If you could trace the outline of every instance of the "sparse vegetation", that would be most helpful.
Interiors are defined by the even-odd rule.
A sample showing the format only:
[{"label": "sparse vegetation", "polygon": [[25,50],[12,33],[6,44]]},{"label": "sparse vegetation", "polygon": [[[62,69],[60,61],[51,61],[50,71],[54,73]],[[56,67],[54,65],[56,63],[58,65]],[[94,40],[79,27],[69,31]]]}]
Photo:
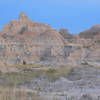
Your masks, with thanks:
[{"label": "sparse vegetation", "polygon": [[7,87],[17,87],[24,84],[25,82],[33,80],[35,78],[41,77],[42,76],[46,76],[44,77],[48,78],[49,81],[54,81],[60,78],[60,77],[64,77],[65,76],[69,73],[72,68],[70,65],[70,67],[58,68],[46,68],[34,69],[34,68],[32,69],[28,67],[27,69],[26,64],[24,68],[23,66],[18,72],[5,72],[7,73],[0,72],[0,86]]},{"label": "sparse vegetation", "polygon": [[29,91],[23,90],[25,89],[20,89],[20,90],[13,88],[15,89],[8,88],[4,89],[6,88],[0,88],[0,100],[44,100],[42,97],[38,96],[34,93]]},{"label": "sparse vegetation", "polygon": [[56,68],[48,69],[46,72],[46,73],[48,77],[49,80],[52,81],[56,81],[54,80],[61,78],[59,77],[64,77],[71,71],[72,67],[67,67],[65,68],[60,68],[54,69]]},{"label": "sparse vegetation", "polygon": [[29,69],[34,68],[39,68],[45,66],[42,64],[15,64],[17,65],[12,65],[15,67],[19,69],[24,69],[31,68]]},{"label": "sparse vegetation", "polygon": [[[32,91],[24,89],[8,88],[0,88],[0,100],[51,100],[48,96],[48,98],[44,96],[39,96],[35,93]],[[53,97],[52,100],[61,100],[56,97]]]},{"label": "sparse vegetation", "polygon": [[53,69],[51,68],[47,70],[47,73],[56,73],[56,69]]}]

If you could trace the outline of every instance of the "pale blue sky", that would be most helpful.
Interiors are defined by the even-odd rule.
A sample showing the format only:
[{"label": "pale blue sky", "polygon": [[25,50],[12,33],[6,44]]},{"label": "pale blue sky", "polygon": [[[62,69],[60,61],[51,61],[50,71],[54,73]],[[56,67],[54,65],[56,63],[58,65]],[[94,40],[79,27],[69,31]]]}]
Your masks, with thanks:
[{"label": "pale blue sky", "polygon": [[99,24],[100,24],[100,0],[0,0],[0,28],[2,28],[4,24],[8,23],[9,22],[13,19],[17,19],[20,12],[24,12],[34,21],[38,22],[42,22],[50,25],[54,28],[57,29],[64,28],[69,29],[71,33],[78,33],[84,30],[89,28],[94,25]]}]

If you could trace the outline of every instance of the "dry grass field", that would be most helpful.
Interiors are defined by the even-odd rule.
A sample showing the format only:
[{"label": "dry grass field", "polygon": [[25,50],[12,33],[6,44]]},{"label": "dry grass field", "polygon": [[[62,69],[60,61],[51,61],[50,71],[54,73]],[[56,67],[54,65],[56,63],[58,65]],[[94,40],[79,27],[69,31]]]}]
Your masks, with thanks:
[{"label": "dry grass field", "polygon": [[43,100],[43,98],[35,95],[36,94],[25,90],[21,90],[20,88],[20,90],[16,89],[12,88],[14,89],[8,88],[0,88],[0,100]]}]

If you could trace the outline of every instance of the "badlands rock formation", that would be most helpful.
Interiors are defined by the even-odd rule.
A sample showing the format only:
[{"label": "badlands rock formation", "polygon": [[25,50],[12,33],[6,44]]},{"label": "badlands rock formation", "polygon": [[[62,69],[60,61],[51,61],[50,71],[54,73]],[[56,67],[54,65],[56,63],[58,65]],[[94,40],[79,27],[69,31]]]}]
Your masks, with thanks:
[{"label": "badlands rock formation", "polygon": [[[13,88],[30,90],[32,92],[36,92],[38,96],[39,95],[47,98],[43,100],[96,100],[100,100],[100,69],[100,56],[100,25],[97,25],[83,32],[82,31],[79,35],[75,35],[69,34],[68,30],[62,29],[58,31],[45,24],[39,23],[34,22],[27,17],[24,13],[21,13],[19,19],[17,20],[12,21],[8,24],[6,24],[2,32],[0,32],[0,83],[0,87],[11,87]],[[35,68],[34,66],[35,64],[39,65],[39,67]],[[5,72],[5,67],[6,65],[7,69]],[[17,65],[19,67],[14,67],[14,65],[16,66]],[[41,65],[42,65],[44,66],[42,68]],[[55,99],[51,98],[55,97]],[[57,96],[58,99],[56,99]],[[15,68],[14,70],[12,69]]]},{"label": "badlands rock formation", "polygon": [[0,64],[3,65],[9,65],[24,64],[43,63],[61,63],[65,64],[67,63],[76,65],[79,64],[83,64],[100,65],[100,39],[99,41],[100,33],[100,25],[95,26],[88,30],[80,33],[79,35],[72,35],[68,33],[69,32],[64,29],[60,30],[59,32],[48,25],[40,23],[33,22],[23,13],[21,13],[19,19],[20,20],[16,20],[12,21],[8,24],[6,24],[3,30],[0,34]]},{"label": "badlands rock formation", "polygon": [[20,16],[19,20],[12,21],[4,27],[3,32],[1,32],[0,37],[0,59],[1,57],[0,63],[3,64],[9,65],[14,64],[23,64],[24,61],[27,64],[31,64],[35,62],[46,61],[54,61],[58,60],[58,62],[61,58],[62,56],[62,59],[64,55],[63,53],[64,43],[64,39],[57,31],[53,29],[49,26],[44,24],[32,22],[23,12]]}]

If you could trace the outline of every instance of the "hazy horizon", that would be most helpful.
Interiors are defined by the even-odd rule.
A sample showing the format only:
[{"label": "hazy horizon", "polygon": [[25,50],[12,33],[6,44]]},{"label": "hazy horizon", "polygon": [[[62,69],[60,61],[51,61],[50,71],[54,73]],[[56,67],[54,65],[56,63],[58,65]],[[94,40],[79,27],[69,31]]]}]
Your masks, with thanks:
[{"label": "hazy horizon", "polygon": [[0,13],[1,11],[0,18],[1,18],[0,29],[2,29],[4,25],[5,24],[9,23],[11,20],[18,19],[18,17],[21,12],[25,12],[33,21],[37,22],[41,22],[47,24],[48,24],[54,28],[58,30],[58,29],[63,28],[67,29],[71,32],[69,33],[78,33],[91,27],[95,25],[100,24],[100,15],[99,11],[100,7],[100,1],[98,0],[64,0],[27,0],[29,1],[21,0],[3,0],[1,1],[0,2]]}]

